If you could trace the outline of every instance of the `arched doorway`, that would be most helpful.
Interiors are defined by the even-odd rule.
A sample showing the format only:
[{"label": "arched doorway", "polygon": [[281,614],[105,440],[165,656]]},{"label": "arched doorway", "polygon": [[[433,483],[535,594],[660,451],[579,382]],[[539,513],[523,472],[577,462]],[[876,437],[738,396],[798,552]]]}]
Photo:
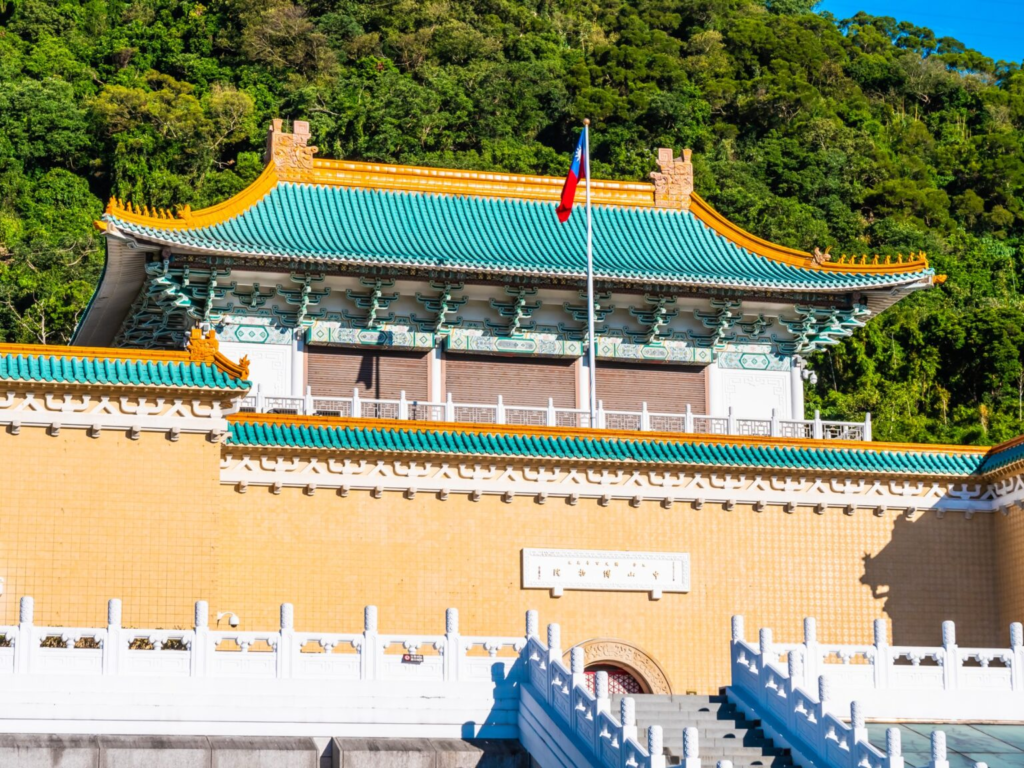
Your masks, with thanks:
[{"label": "arched doorway", "polygon": [[[662,694],[672,694],[671,685],[667,676],[657,661],[639,647],[621,640],[600,638],[587,641],[580,644],[584,651],[584,668],[588,678],[588,686],[593,686],[593,673],[604,670],[609,672],[609,686],[612,690],[613,678],[624,688],[628,687],[632,688],[639,687],[641,693]],[[565,652],[565,664],[570,664],[570,651]],[[616,678],[611,675],[614,671]]]},{"label": "arched doorway", "polygon": [[596,690],[596,677],[598,672],[606,672],[608,676],[608,687],[610,695],[622,694],[628,695],[648,693],[644,688],[640,681],[624,668],[611,664],[595,664],[585,668],[586,684],[590,693],[594,694]]}]

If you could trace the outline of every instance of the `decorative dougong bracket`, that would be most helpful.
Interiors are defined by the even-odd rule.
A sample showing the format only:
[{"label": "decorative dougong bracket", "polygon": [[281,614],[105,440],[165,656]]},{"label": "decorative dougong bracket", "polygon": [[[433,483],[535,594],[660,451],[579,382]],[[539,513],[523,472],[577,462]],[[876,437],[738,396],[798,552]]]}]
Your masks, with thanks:
[{"label": "decorative dougong bracket", "polygon": [[464,284],[447,282],[440,284],[432,281],[429,286],[440,293],[435,297],[426,296],[418,292],[415,295],[416,299],[429,312],[434,314],[434,320],[422,320],[413,315],[412,320],[418,323],[423,327],[431,329],[435,333],[441,333],[452,327],[457,327],[462,324],[462,320],[458,318],[450,320],[446,316],[455,312],[469,300],[465,297],[455,298],[454,293],[464,288]]},{"label": "decorative dougong bracket", "polygon": [[[582,328],[571,328],[559,322],[559,330],[568,338],[587,341],[588,309],[586,303],[580,305],[563,302],[563,308],[572,318],[575,322],[584,324]],[[611,292],[595,293],[594,305],[595,331],[599,328],[610,314],[615,310],[615,305],[610,303],[612,296]],[[585,303],[587,297],[585,291],[580,291],[579,296]]]},{"label": "decorative dougong bracket", "polygon": [[694,317],[706,328],[712,329],[713,333],[709,336],[703,335],[689,334],[695,343],[699,345],[716,349],[722,349],[729,342],[734,340],[735,335],[727,332],[739,322],[741,302],[724,300],[710,300],[714,311],[709,313],[694,309]]},{"label": "decorative dougong bracket", "polygon": [[650,344],[656,342],[661,334],[661,330],[672,319],[678,315],[678,310],[669,311],[669,307],[674,306],[676,302],[675,297],[645,295],[644,300],[651,308],[642,308],[630,307],[629,312],[641,325],[645,326],[644,343]]},{"label": "decorative dougong bracket", "polygon": [[510,319],[507,325],[486,321],[487,327],[505,332],[509,336],[514,336],[525,330],[533,329],[533,323],[527,322],[535,311],[541,307],[540,302],[527,302],[526,298],[537,294],[537,288],[515,288],[505,285],[505,293],[516,298],[513,302],[502,302],[495,300],[491,300],[490,305],[501,317]]},{"label": "decorative dougong bracket", "polygon": [[368,291],[361,292],[346,290],[346,298],[353,302],[357,308],[365,311],[366,315],[357,315],[347,312],[343,312],[344,317],[356,324],[369,329],[375,329],[383,322],[391,322],[394,318],[393,312],[378,318],[378,313],[382,310],[387,310],[399,297],[398,293],[384,293],[383,288],[393,287],[395,281],[389,280],[360,278],[360,284],[368,288]]},{"label": "decorative dougong bracket", "polygon": [[253,283],[249,292],[242,292],[238,290],[239,286],[235,281],[230,284],[230,294],[238,298],[242,307],[251,310],[256,310],[262,307],[272,298],[277,295],[277,291],[276,287],[272,287],[265,289],[257,282]]},{"label": "decorative dougong bracket", "polygon": [[780,322],[795,338],[791,341],[780,340],[774,333],[771,338],[778,343],[780,350],[788,354],[807,354],[826,346],[837,344],[841,339],[851,336],[855,330],[864,326],[871,313],[866,306],[856,305],[851,309],[822,308],[799,306],[795,308],[798,317],[794,319],[780,318]]},{"label": "decorative dougong bracket", "polygon": [[297,289],[286,288],[281,285],[276,285],[276,292],[288,305],[298,308],[293,312],[281,311],[277,307],[272,308],[274,315],[281,319],[283,323],[292,327],[310,327],[312,321],[325,315],[325,309],[318,312],[310,312],[310,307],[318,306],[321,300],[329,294],[331,289],[327,286],[321,291],[314,291],[312,287],[314,283],[322,283],[326,280],[324,275],[299,275],[292,273],[289,278],[301,287]]}]

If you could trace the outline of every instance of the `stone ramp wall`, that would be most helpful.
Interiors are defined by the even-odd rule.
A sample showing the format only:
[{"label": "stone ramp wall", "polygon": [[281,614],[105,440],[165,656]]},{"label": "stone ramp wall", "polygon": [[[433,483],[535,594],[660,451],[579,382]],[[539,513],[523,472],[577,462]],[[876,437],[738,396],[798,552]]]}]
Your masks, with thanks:
[{"label": "stone ramp wall", "polygon": [[535,764],[517,740],[400,739],[368,738],[319,739],[284,737],[170,736],[126,735],[122,736],[0,734],[0,765],[4,768],[535,768]]}]

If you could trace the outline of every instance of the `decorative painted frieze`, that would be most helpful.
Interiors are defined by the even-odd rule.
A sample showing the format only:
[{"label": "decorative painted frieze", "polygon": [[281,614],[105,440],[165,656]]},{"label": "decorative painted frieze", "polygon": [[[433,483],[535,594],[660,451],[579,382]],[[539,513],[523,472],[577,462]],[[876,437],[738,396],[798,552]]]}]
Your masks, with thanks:
[{"label": "decorative painted frieze", "polygon": [[777,354],[770,345],[740,344],[730,344],[717,355],[717,363],[719,368],[729,370],[764,371],[789,371],[792,367],[791,358]]},{"label": "decorative painted frieze", "polygon": [[686,363],[707,364],[714,360],[713,350],[708,348],[697,348],[686,341],[667,339],[661,339],[655,344],[637,344],[617,336],[599,335],[596,354],[599,359],[612,359],[642,362]]},{"label": "decorative painted frieze", "polygon": [[523,333],[514,337],[496,336],[477,329],[451,328],[445,339],[445,350],[451,352],[464,352],[480,354],[503,354],[563,357],[581,357],[584,351],[583,342],[559,338],[556,334]]},{"label": "decorative painted frieze", "polygon": [[368,346],[407,349],[432,349],[435,345],[435,333],[418,331],[407,326],[383,324],[373,329],[349,327],[349,321],[315,321],[307,333],[306,340],[310,345],[319,345],[353,347]]}]

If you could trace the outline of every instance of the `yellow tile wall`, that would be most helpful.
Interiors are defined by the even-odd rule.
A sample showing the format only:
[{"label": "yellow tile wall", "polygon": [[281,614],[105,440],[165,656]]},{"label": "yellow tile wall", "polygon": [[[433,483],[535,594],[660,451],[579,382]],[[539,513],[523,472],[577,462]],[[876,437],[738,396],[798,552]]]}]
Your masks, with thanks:
[{"label": "yellow tile wall", "polygon": [[1008,638],[1008,627],[1011,622],[1024,622],[1024,514],[1018,509],[1005,516],[998,514],[994,515],[994,535],[995,547],[994,558],[996,563],[999,622],[999,646],[1005,645]]},{"label": "yellow tile wall", "polygon": [[[218,482],[219,448],[199,436],[183,435],[178,443],[145,432],[137,442],[106,432],[98,441],[66,429],[57,438],[25,427],[19,437],[0,433],[0,461],[10,469],[0,516],[0,575],[7,580],[0,602],[0,623],[17,620],[17,598],[28,593],[36,598],[37,624],[98,625],[104,622],[106,598],[122,597],[126,626],[187,626],[195,599],[209,599],[211,616],[230,609],[240,616],[243,629],[276,628],[279,602],[293,601],[298,629],[359,632],[366,603],[379,605],[382,632],[443,632],[445,607],[459,607],[463,634],[521,634],[525,610],[539,608],[542,623],[561,622],[564,647],[598,637],[617,638],[642,647],[662,665],[676,691],[711,691],[728,682],[729,616],[745,613],[749,638],[762,626],[772,626],[779,641],[797,640],[804,615],[817,616],[821,640],[869,642],[873,618],[890,619],[896,644],[939,644],[941,620],[957,620],[960,645],[991,645],[1002,641],[1008,613],[1021,612],[1024,600],[997,592],[996,534],[1017,518],[927,514],[913,521],[902,516],[799,511],[705,508],[612,502],[607,508],[584,499],[574,506],[553,497],[544,506],[518,496],[510,504],[486,495],[478,503],[454,494],[445,502],[423,492],[410,500],[395,492],[378,499],[355,489],[346,499],[325,488],[311,496],[287,487],[278,495],[258,486],[243,494]],[[520,554],[523,547],[684,551],[691,554],[692,591],[651,601],[646,593],[567,592],[556,600],[546,591],[520,589]],[[1019,553],[998,568],[1020,581]]]}]

